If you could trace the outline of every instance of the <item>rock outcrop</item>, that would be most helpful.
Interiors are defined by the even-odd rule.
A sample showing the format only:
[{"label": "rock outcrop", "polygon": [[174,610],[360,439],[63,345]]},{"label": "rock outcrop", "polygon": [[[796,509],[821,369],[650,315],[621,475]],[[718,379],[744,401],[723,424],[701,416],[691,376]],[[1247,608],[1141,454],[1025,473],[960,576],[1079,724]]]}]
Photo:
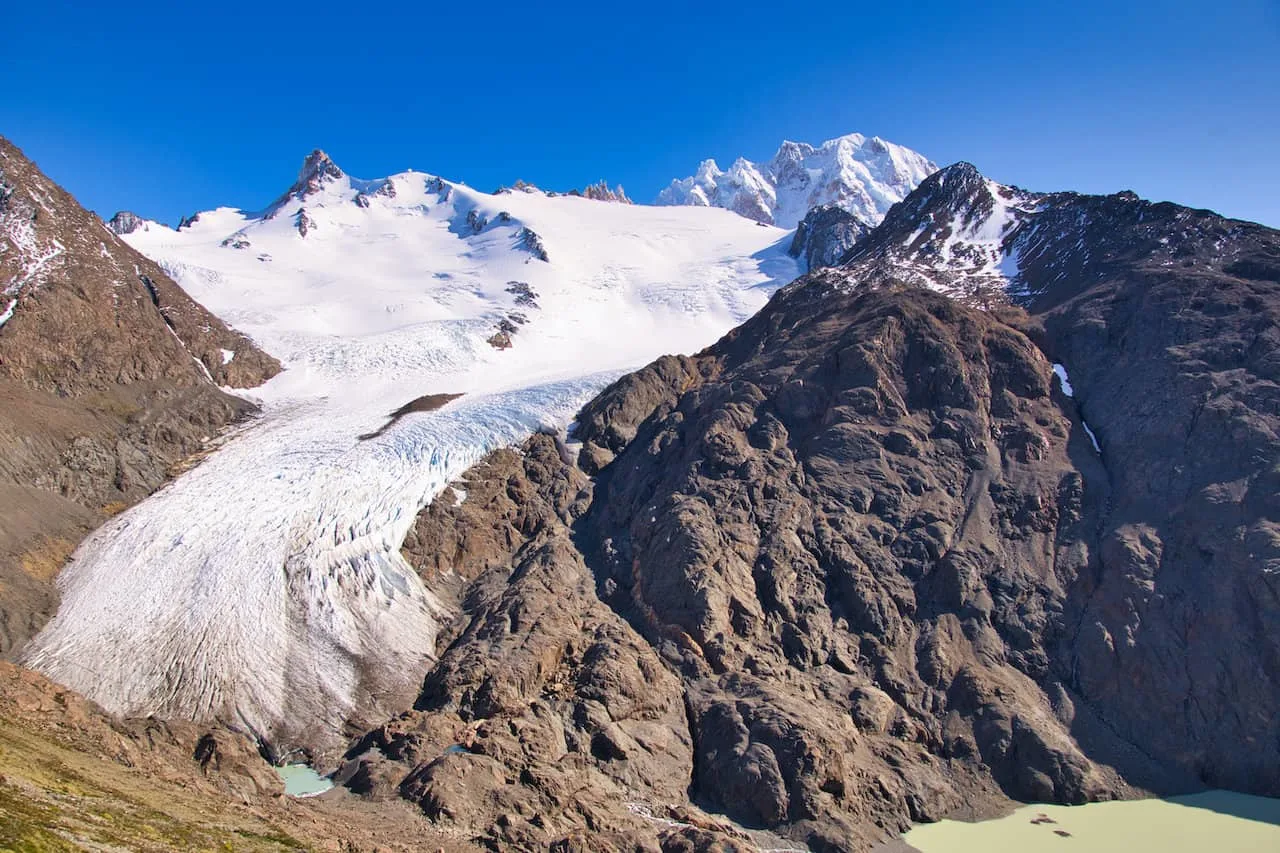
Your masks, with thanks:
[{"label": "rock outcrop", "polygon": [[0,653],[10,653],[41,626],[57,602],[51,581],[80,538],[108,516],[159,488],[173,470],[252,406],[222,392],[217,385],[253,387],[280,370],[277,362],[195,303],[155,264],[127,246],[97,218],[46,177],[10,143],[0,137],[0,291],[5,320],[0,325]]},{"label": "rock outcrop", "polygon": [[459,602],[461,615],[440,641],[441,659],[426,681],[416,707],[362,738],[337,776],[353,791],[377,798],[399,795],[416,802],[433,821],[505,849],[630,850],[661,840],[667,850],[714,838],[731,850],[747,836],[689,804],[685,792],[693,755],[680,682],[642,637],[596,596],[594,579],[574,543],[572,526],[590,504],[590,483],[555,437],[539,434],[518,450],[498,450],[423,512],[405,542],[405,555],[440,597]]},{"label": "rock outcrop", "polygon": [[827,204],[812,208],[798,225],[788,252],[792,257],[801,258],[806,262],[805,270],[812,270],[820,267],[837,265],[859,240],[872,230],[872,226],[837,205]]},{"label": "rock outcrop", "polygon": [[129,211],[118,211],[106,224],[107,228],[118,236],[134,233],[135,231],[147,229],[151,223],[147,220]]},{"label": "rock outcrop", "polygon": [[1029,319],[1016,310],[999,317],[914,288],[860,286],[830,271],[788,287],[761,313],[706,353],[681,365],[659,363],[602,395],[584,411],[579,430],[588,467],[604,465],[584,527],[603,598],[635,624],[683,679],[696,748],[691,795],[749,825],[770,827],[819,849],[850,849],[961,808],[989,806],[1002,797],[1073,802],[1124,795],[1129,789],[1113,770],[1083,753],[1062,710],[1071,693],[1052,670],[1047,645],[1100,509],[1084,478],[1103,473],[1053,385],[1051,366],[1024,331]]},{"label": "rock outcrop", "polygon": [[[594,200],[631,204],[632,200],[628,197],[620,184],[615,188],[610,188],[605,180],[603,178],[595,184],[590,184],[580,193],[582,197]],[[570,194],[578,194],[576,190]]]}]

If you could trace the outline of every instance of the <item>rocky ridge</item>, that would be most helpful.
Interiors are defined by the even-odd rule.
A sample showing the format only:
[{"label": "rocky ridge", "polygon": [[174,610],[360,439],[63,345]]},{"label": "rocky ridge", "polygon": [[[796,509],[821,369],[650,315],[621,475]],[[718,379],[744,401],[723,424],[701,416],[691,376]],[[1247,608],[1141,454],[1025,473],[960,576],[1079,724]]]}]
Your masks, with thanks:
[{"label": "rocky ridge", "polygon": [[124,244],[111,230],[44,175],[9,142],[0,137],[0,288],[6,308],[0,334],[0,539],[0,652],[11,653],[44,622],[57,602],[51,581],[80,538],[104,519],[157,489],[175,468],[253,407],[220,391],[218,385],[246,387],[259,384],[280,369],[277,362],[190,299],[158,266]]}]

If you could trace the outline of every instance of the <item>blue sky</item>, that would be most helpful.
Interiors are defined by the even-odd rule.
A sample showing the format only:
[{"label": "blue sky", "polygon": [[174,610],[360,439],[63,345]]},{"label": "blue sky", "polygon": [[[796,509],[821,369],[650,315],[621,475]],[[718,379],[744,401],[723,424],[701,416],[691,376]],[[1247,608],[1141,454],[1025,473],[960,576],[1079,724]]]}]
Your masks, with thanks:
[{"label": "blue sky", "polygon": [[112,3],[15,3],[5,10],[0,65],[0,129],[89,207],[107,215],[122,207],[173,223],[181,215],[221,204],[260,208],[290,183],[304,154],[318,145],[354,176],[376,177],[413,167],[488,189],[521,178],[552,189],[579,186],[603,177],[647,201],[671,178],[690,174],[703,157],[767,159],[784,137],[815,142],[855,130],[910,146],[942,165],[965,158],[996,179],[1033,189],[1111,192],[1122,188],[1280,227],[1280,1],[1248,0],[1218,2],[816,3],[583,4],[414,3],[185,4],[134,1]]}]

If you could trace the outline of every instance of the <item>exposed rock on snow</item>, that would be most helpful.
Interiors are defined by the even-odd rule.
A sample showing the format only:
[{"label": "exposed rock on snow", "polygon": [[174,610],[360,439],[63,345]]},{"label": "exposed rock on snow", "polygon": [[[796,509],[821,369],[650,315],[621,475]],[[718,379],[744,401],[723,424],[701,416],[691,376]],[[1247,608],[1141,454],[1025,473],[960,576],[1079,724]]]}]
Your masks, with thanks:
[{"label": "exposed rock on snow", "polygon": [[107,228],[118,236],[129,234],[137,230],[150,228],[151,222],[144,219],[129,211],[118,211],[106,224]]},{"label": "exposed rock on snow", "polygon": [[805,143],[784,142],[770,162],[757,164],[740,157],[726,170],[721,170],[713,159],[703,160],[694,176],[673,182],[658,195],[657,204],[723,207],[753,220],[793,229],[813,206],[833,203],[871,224],[878,223],[893,203],[900,201],[937,167],[922,155],[876,137],[868,138],[856,133],[830,140],[816,148]]},{"label": "exposed rock on snow", "polygon": [[518,235],[518,239],[521,246],[528,251],[538,259],[544,262],[549,260],[547,252],[540,236],[531,229],[525,227],[520,230]]},{"label": "exposed rock on snow", "polygon": [[306,208],[300,208],[295,215],[295,226],[300,236],[304,238],[316,227],[314,221],[307,213]]},{"label": "exposed rock on snow", "polygon": [[627,196],[622,186],[618,185],[615,189],[610,189],[606,181],[602,179],[598,183],[589,185],[580,193],[583,197],[594,200],[631,204],[633,202]]},{"label": "exposed rock on snow", "polygon": [[790,256],[804,259],[807,270],[838,264],[858,240],[871,231],[873,227],[837,205],[827,204],[811,209],[797,227],[789,251]]},{"label": "exposed rock on snow", "polygon": [[506,292],[513,295],[515,304],[522,307],[536,309],[539,307],[537,301],[538,295],[526,282],[516,281],[509,281],[505,289]]}]

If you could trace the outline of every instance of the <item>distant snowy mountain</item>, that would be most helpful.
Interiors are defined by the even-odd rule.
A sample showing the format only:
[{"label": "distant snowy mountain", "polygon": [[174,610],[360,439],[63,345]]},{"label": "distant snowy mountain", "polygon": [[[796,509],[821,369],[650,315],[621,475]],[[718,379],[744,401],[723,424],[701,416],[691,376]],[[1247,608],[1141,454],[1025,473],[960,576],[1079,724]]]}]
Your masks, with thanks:
[{"label": "distant snowy mountain", "polygon": [[721,170],[713,159],[703,160],[694,176],[674,181],[657,197],[658,204],[722,207],[758,222],[794,229],[808,211],[817,205],[834,204],[872,225],[877,224],[893,204],[903,199],[938,167],[919,153],[876,137],[868,138],[856,133],[829,140],[816,148],[809,144],[785,141],[771,161],[757,164],[740,157],[726,170]]},{"label": "distant snowy mountain", "polygon": [[[306,746],[319,754],[340,744],[344,722],[371,718],[415,691],[432,658],[442,605],[401,557],[400,545],[419,508],[490,449],[522,440],[543,426],[560,426],[618,374],[664,354],[700,350],[759,309],[773,291],[799,273],[783,230],[761,227],[723,210],[628,205],[536,191],[489,194],[414,170],[373,181],[352,178],[319,150],[307,157],[297,181],[261,213],[221,208],[188,217],[176,231],[156,224],[125,231],[128,242],[156,261],[196,299],[282,360],[285,371],[253,392],[263,416],[174,483],[94,533],[61,576],[62,608],[27,650],[30,664],[118,713],[229,720],[281,747]],[[463,394],[436,412],[411,405],[428,394]],[[413,413],[389,422],[387,415],[402,408]]]}]

